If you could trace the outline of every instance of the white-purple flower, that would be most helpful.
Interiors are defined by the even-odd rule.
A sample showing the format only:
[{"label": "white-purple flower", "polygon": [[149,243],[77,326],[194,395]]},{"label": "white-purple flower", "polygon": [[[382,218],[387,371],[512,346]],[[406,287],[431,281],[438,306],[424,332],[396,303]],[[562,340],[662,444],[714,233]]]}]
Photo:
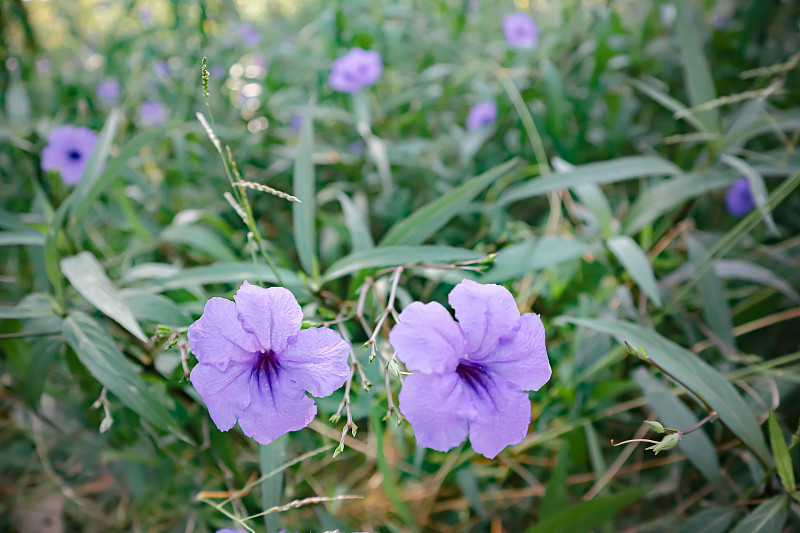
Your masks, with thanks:
[{"label": "white-purple flower", "polygon": [[242,38],[243,44],[248,47],[253,47],[259,44],[261,37],[260,32],[249,23],[244,23],[239,26],[239,32]]},{"label": "white-purple flower", "polygon": [[167,119],[168,113],[166,108],[160,101],[146,101],[140,105],[139,112],[139,117],[141,125],[146,126],[155,126],[163,124]]},{"label": "white-purple flower", "polygon": [[497,115],[496,103],[490,101],[486,101],[475,104],[471,107],[466,120],[466,127],[468,131],[472,131],[477,130],[484,126],[492,124],[496,121]]},{"label": "white-purple flower", "polygon": [[492,459],[505,447],[521,442],[527,433],[531,415],[531,406],[526,390],[537,390],[550,379],[551,370],[546,350],[544,328],[538,315],[530,313],[520,314],[512,295],[502,286],[464,280],[449,293],[449,303],[455,311],[457,323],[440,303],[413,302],[401,312],[399,323],[390,331],[389,340],[399,359],[415,372],[405,378],[399,397],[401,411],[411,424],[419,445],[445,452],[461,443],[468,435],[474,451]]},{"label": "white-purple flower", "polygon": [[118,101],[121,93],[120,86],[117,80],[112,78],[109,78],[104,80],[97,86],[96,91],[97,96],[107,104],[113,104]]},{"label": "white-purple flower", "polygon": [[346,93],[356,93],[364,88],[372,85],[380,78],[383,68],[381,56],[378,52],[366,50],[359,47],[354,47],[346,54],[334,60],[329,77],[329,85],[336,91]]},{"label": "white-purple flower", "polygon": [[291,131],[297,132],[301,129],[304,122],[304,117],[302,113],[295,113],[292,117],[290,124]]},{"label": "white-purple flower", "polygon": [[733,183],[726,192],[725,199],[725,205],[729,213],[733,216],[739,218],[746,215],[755,208],[756,204],[748,178],[743,177]]},{"label": "white-purple flower", "polygon": [[59,171],[64,182],[70,185],[78,183],[82,176],[87,162],[96,144],[97,136],[93,131],[86,127],[79,127],[64,125],[54,129],[49,133],[47,146],[43,149],[41,157],[41,168],[46,171]]},{"label": "white-purple flower", "polygon": [[190,380],[207,405],[211,418],[221,431],[228,431],[238,421],[243,432],[263,445],[286,433],[306,427],[314,417],[317,410],[313,400],[306,395],[305,390],[317,397],[328,396],[343,385],[349,374],[348,358],[351,346],[336,332],[328,328],[312,328],[301,330],[303,315],[299,305],[290,291],[279,287],[264,289],[245,281],[232,300],[213,298],[206,303],[203,314],[188,330],[189,345],[200,363],[191,371]]},{"label": "white-purple flower", "polygon": [[516,48],[533,48],[538,42],[538,29],[534,20],[526,14],[521,12],[517,12],[506,16],[502,22],[502,26],[505,39],[509,46]]}]

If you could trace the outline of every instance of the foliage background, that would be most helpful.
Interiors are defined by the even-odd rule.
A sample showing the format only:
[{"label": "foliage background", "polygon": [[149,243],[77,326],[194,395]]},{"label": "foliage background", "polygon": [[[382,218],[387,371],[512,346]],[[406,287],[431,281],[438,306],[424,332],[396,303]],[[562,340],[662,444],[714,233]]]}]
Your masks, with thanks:
[{"label": "foliage background", "polygon": [[[225,511],[239,518],[297,500],[355,495],[362,499],[311,503],[246,522],[256,530],[433,531],[662,531],[779,531],[800,528],[800,513],[787,477],[798,457],[798,303],[800,240],[798,60],[800,5],[778,1],[461,2],[456,0],[379,2],[87,1],[53,2],[9,0],[0,4],[0,227],[0,350],[1,529],[55,531],[214,531],[234,523],[200,496],[229,491]],[[362,347],[384,310],[394,266],[418,263],[452,264],[496,253],[480,273],[457,268],[406,268],[399,281],[398,308],[415,299],[444,302],[451,287],[465,276],[509,287],[522,310],[542,314],[555,376],[532,398],[535,417],[527,439],[490,462],[465,445],[446,454],[415,447],[411,428],[387,412],[388,319],[377,333],[376,360]],[[247,227],[222,195],[233,188],[196,112],[205,114],[246,179],[301,196],[301,204],[255,191],[246,191],[265,250],[314,322],[354,316],[362,291],[367,332],[353,318],[340,327],[353,341],[358,362],[349,403],[358,433],[342,435],[343,421],[330,422],[345,392],[317,402],[321,412],[311,427],[263,449],[237,431],[218,433],[181,368],[182,333],[212,296],[229,297],[244,278],[273,285],[276,276],[260,258],[253,265]],[[48,130],[62,124],[87,125],[109,142],[94,155],[105,162],[71,190],[39,168]],[[326,83],[331,61],[354,45],[381,51],[386,69],[376,86],[353,97],[332,92]],[[709,412],[687,389],[701,391],[721,417],[683,439],[676,449],[653,457],[642,445],[610,446],[609,441],[645,436],[644,418],[685,430]],[[725,188],[745,173],[764,192],[761,210],[738,222],[723,210]],[[533,50],[511,51],[502,39],[501,19],[518,8],[532,15],[540,27],[540,44]],[[469,106],[488,99],[498,104],[498,123],[489,129],[468,133],[463,126]],[[143,127],[136,111],[146,99],[166,103],[170,118],[164,126]],[[124,93],[114,110],[96,96],[95,87],[105,78],[118,78]],[[92,408],[106,384],[112,424],[101,433],[105,408]],[[643,347],[658,366],[628,355],[621,341]],[[261,34],[255,47],[241,42],[244,20]],[[204,56],[213,74],[204,98],[200,65]],[[112,389],[128,379],[137,392],[128,398]],[[260,476],[299,457],[305,457],[262,483]],[[389,384],[395,399],[400,384],[389,363]],[[307,117],[300,132],[290,126],[297,112]],[[777,410],[774,428],[766,428],[769,408]],[[111,293],[116,308],[96,304]],[[330,458],[343,436],[344,452]]]}]

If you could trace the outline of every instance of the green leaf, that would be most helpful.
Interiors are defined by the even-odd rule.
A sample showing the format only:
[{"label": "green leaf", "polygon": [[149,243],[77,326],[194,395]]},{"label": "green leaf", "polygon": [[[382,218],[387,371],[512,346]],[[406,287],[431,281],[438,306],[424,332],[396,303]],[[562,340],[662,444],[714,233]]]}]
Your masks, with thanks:
[{"label": "green leaf", "polygon": [[[735,347],[736,343],[733,331],[733,320],[729,302],[722,282],[712,268],[697,281],[700,296],[700,300],[704,318],[710,328],[727,346]],[[696,270],[708,258],[708,251],[699,240],[687,233],[685,239],[690,262]]]},{"label": "green leaf", "polygon": [[293,227],[294,240],[297,252],[301,264],[307,275],[314,276],[318,268],[316,254],[316,223],[315,170],[312,159],[313,151],[313,119],[310,113],[307,113],[300,130],[297,155],[294,163],[293,186],[293,195],[301,201],[292,203],[293,215]]},{"label": "green leaf", "polygon": [[165,243],[184,245],[194,250],[202,251],[218,261],[227,262],[231,262],[236,261],[237,257],[231,250],[224,239],[220,237],[218,233],[206,227],[192,224],[172,224],[164,229],[160,235],[159,239]]},{"label": "green leaf", "polygon": [[86,164],[83,174],[74,194],[73,207],[81,207],[74,202],[79,202],[81,198],[86,198],[88,192],[101,177],[109,155],[113,141],[116,135],[121,115],[121,111],[117,108],[111,109],[111,111],[97,139],[97,142]]},{"label": "green leaf", "polygon": [[643,488],[621,492],[611,496],[599,497],[567,507],[552,515],[539,521],[535,526],[527,530],[527,533],[583,533],[592,531],[612,519],[623,509],[632,503],[640,499],[647,491]]},{"label": "green leaf", "polygon": [[729,530],[730,525],[736,515],[736,510],[732,507],[729,506],[725,507],[714,507],[702,510],[683,523],[679,533],[724,533]]},{"label": "green leaf", "polygon": [[775,416],[774,410],[770,409],[769,414],[769,428],[770,440],[777,471],[784,487],[789,492],[795,491],[796,485],[791,457],[782,432]]},{"label": "green leaf", "polygon": [[661,299],[651,265],[645,253],[634,240],[627,236],[623,235],[619,235],[608,239],[607,246],[624,267],[631,277],[648,297],[654,303],[660,308],[662,304]]},{"label": "green leaf", "polygon": [[345,218],[345,224],[350,234],[353,252],[359,252],[374,247],[374,241],[367,221],[355,202],[342,192],[337,195]]},{"label": "green leaf", "polygon": [[379,244],[383,247],[401,245],[420,245],[440,229],[451,219],[468,206],[471,201],[482,191],[499,178],[504,175],[516,164],[517,160],[513,159],[494,167],[417,210],[407,218],[401,220],[391,227]]},{"label": "green leaf", "polygon": [[41,293],[33,293],[26,296],[20,303],[15,306],[0,306],[0,319],[7,319],[12,318],[17,319],[51,317],[55,316],[52,304],[45,294]]},{"label": "green leaf", "polygon": [[34,229],[20,229],[22,230],[4,231],[0,232],[0,246],[17,245],[21,245],[44,246],[46,237],[43,233]]},{"label": "green leaf", "polygon": [[398,246],[375,248],[351,254],[335,262],[326,272],[323,279],[329,281],[339,278],[351,273],[367,269],[411,265],[417,263],[438,264],[481,259],[484,255],[466,249],[439,245],[421,245],[419,246]]},{"label": "green leaf", "polygon": [[762,503],[751,513],[738,522],[737,526],[730,533],[780,533],[788,517],[789,509],[789,498],[785,495],[778,495]]},{"label": "green leaf", "polygon": [[546,485],[545,493],[542,499],[540,507],[539,519],[544,520],[554,515],[568,507],[567,478],[567,469],[569,458],[567,447],[562,445],[558,447],[558,451],[555,465]]},{"label": "green leaf", "polygon": [[484,520],[490,520],[490,515],[481,499],[481,492],[477,477],[469,464],[463,467],[458,469],[455,474],[455,480],[458,487],[467,499],[472,509]]},{"label": "green leaf", "polygon": [[150,293],[137,289],[126,289],[120,291],[120,295],[124,304],[131,310],[136,318],[143,321],[148,321],[175,327],[183,327],[188,326],[193,322],[180,308],[173,300],[162,295]]},{"label": "green leaf", "polygon": [[[678,15],[676,27],[681,60],[683,67],[684,77],[691,105],[696,106],[712,101],[717,97],[710,68],[704,53],[692,8],[687,4],[677,2]],[[719,131],[719,112],[717,108],[694,112],[698,121],[702,122],[707,131],[715,132]]]},{"label": "green leaf", "polygon": [[113,340],[109,338],[97,322],[83,312],[73,312],[63,321],[63,333],[67,342],[71,346],[78,358],[91,374],[96,379],[111,392],[118,397],[120,401],[150,423],[167,430],[186,442],[193,444],[191,439],[181,429],[166,407],[169,401],[159,390],[148,386],[138,372],[138,368],[120,352]]},{"label": "green leaf", "polygon": [[76,225],[86,214],[90,210],[93,203],[102,193],[105,189],[118,175],[129,159],[137,155],[144,146],[161,137],[173,127],[171,126],[163,126],[145,132],[135,137],[125,144],[118,155],[110,160],[101,173],[90,175],[85,174],[74,191],[75,200],[72,205],[70,212],[70,225]]},{"label": "green leaf", "polygon": [[[269,444],[259,446],[259,460],[262,476],[265,476],[279,468],[285,464],[288,435],[283,435]],[[283,481],[283,474],[270,476],[262,482],[261,487],[263,509],[266,510],[281,504]],[[279,529],[279,513],[271,513],[263,516],[267,533],[276,533]]]},{"label": "green leaf", "polygon": [[635,201],[623,222],[622,233],[631,235],[636,233],[662,215],[680,206],[688,200],[718,189],[729,186],[738,177],[732,173],[726,172],[702,172],[682,175],[662,181],[656,185],[649,188]]},{"label": "green leaf", "polygon": [[24,383],[24,397],[26,405],[33,409],[36,409],[44,389],[45,383],[49,375],[49,372],[52,361],[56,358],[64,345],[64,338],[59,334],[57,337],[47,337],[42,339],[34,345],[25,374]]},{"label": "green leaf", "polygon": [[475,278],[484,283],[498,283],[517,278],[528,272],[534,272],[567,261],[577,259],[594,249],[589,243],[581,240],[547,236],[535,240],[517,243],[502,249],[497,254],[489,271],[485,274]]},{"label": "green leaf", "polygon": [[718,414],[721,421],[746,445],[752,450],[763,464],[769,465],[769,452],[755,414],[730,383],[719,372],[697,356],[651,330],[639,325],[621,321],[565,317],[563,320],[601,332],[613,335],[621,342],[627,342],[633,346],[642,345],[651,361],[680,381],[684,386],[704,399]]},{"label": "green leaf", "polygon": [[649,85],[637,80],[630,80],[634,87],[644,93],[652,99],[674,113],[680,113],[682,118],[694,126],[698,131],[706,133],[711,133],[704,123],[699,120],[695,115],[684,113],[688,108],[682,103],[659,90]]},{"label": "green leaf", "polygon": [[614,219],[608,200],[600,187],[595,184],[584,184],[573,187],[573,189],[582,204],[586,207],[593,217],[602,233],[607,238],[612,235],[612,223]]},{"label": "green leaf", "polygon": [[[644,368],[640,367],[634,373],[634,379],[652,407],[658,414],[660,418],[667,427],[683,429],[692,427],[699,421],[693,412],[680,400],[659,380],[655,378]],[[712,442],[702,427],[692,433],[686,434],[678,444],[678,448],[684,453],[695,468],[702,473],[705,478],[713,484],[719,486],[722,482],[718,457]]]},{"label": "green leaf", "polygon": [[[160,291],[191,288],[205,285],[229,283],[239,285],[245,280],[252,282],[265,282],[277,285],[277,278],[270,267],[252,262],[236,262],[234,263],[223,263],[186,269],[176,274],[152,280],[149,285]],[[293,292],[298,297],[309,294],[296,273],[289,270],[279,269],[280,274],[287,288]]]},{"label": "green leaf", "polygon": [[566,172],[546,175],[508,188],[501,194],[497,201],[498,207],[520,200],[544,194],[552,191],[589,183],[598,185],[623,181],[639,177],[662,175],[676,175],[681,173],[680,168],[668,161],[659,157],[651,156],[624,157],[606,161],[577,166]]},{"label": "green leaf", "polygon": [[135,318],[131,310],[124,304],[117,288],[108,277],[102,266],[90,252],[85,251],[76,255],[62,259],[60,263],[63,274],[83,297],[93,305],[143,342],[147,342],[148,340]]}]

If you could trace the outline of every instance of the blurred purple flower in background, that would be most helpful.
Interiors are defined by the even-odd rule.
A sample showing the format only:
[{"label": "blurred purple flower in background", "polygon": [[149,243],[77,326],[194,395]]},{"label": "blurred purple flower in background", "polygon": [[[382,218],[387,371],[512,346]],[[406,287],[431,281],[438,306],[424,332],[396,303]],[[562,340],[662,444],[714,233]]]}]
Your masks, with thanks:
[{"label": "blurred purple flower in background", "polygon": [[346,93],[357,93],[363,88],[371,86],[380,78],[383,68],[381,56],[378,52],[365,50],[359,47],[354,47],[346,54],[333,61],[328,84],[336,91]]},{"label": "blurred purple flower in background", "polygon": [[260,32],[256,29],[249,23],[244,23],[239,26],[238,30],[242,38],[243,44],[248,47],[253,47],[259,44],[261,37]]},{"label": "blurred purple flower in background", "polygon": [[309,328],[301,331],[303,315],[299,305],[290,291],[280,287],[266,289],[252,285],[245,281],[232,300],[212,298],[206,304],[203,314],[188,330],[189,344],[199,363],[191,372],[190,380],[207,405],[211,418],[221,431],[228,431],[238,421],[243,432],[263,445],[288,432],[301,429],[310,423],[317,411],[314,401],[306,395],[305,390],[317,397],[326,397],[343,385],[349,375],[348,358],[351,346],[336,332],[328,328]]},{"label": "blurred purple flower in background", "polygon": [[36,61],[36,69],[37,73],[41,75],[45,75],[50,73],[52,69],[51,62],[47,58],[43,58]]},{"label": "blurred purple flower in background", "polygon": [[96,93],[101,100],[108,104],[113,104],[118,101],[121,93],[120,86],[117,80],[112,78],[109,78],[104,80],[97,86]]},{"label": "blurred purple flower in background", "polygon": [[295,113],[292,117],[290,125],[290,129],[296,132],[300,130],[304,122],[304,117],[302,113]]},{"label": "blurred purple flower in background", "polygon": [[163,124],[167,119],[167,109],[160,101],[145,101],[140,105],[139,112],[140,124],[144,126],[155,126]]},{"label": "blurred purple flower in background", "polygon": [[71,185],[78,183],[82,177],[87,161],[93,150],[97,140],[96,134],[88,128],[65,125],[54,129],[49,133],[47,146],[43,149],[41,159],[41,168],[46,171],[59,171],[64,182]]},{"label": "blurred purple flower in background", "polygon": [[505,38],[509,46],[516,48],[530,48],[535,46],[538,42],[538,29],[534,20],[526,14],[521,12],[517,12],[506,16],[502,22],[502,26]]},{"label": "blurred purple flower in background", "polygon": [[726,192],[725,199],[725,205],[729,213],[733,216],[738,218],[744,216],[754,209],[756,205],[749,180],[745,177],[743,177],[733,183]]},{"label": "blurred purple flower in background", "polygon": [[153,15],[152,10],[147,8],[139,9],[139,17],[142,24],[148,26],[152,23],[153,19]]},{"label": "blurred purple flower in background", "polygon": [[492,124],[496,121],[497,115],[496,103],[489,101],[474,104],[470,109],[466,122],[466,127],[468,131],[474,131],[486,125]]},{"label": "blurred purple flower in background", "polygon": [[356,141],[349,143],[347,147],[349,152],[354,155],[359,156],[363,154],[364,148],[364,143],[360,141]]},{"label": "blurred purple flower in background", "polygon": [[504,447],[521,442],[527,433],[531,415],[531,406],[526,390],[537,390],[550,379],[551,371],[545,345],[545,331],[538,314],[526,313],[521,315],[510,292],[501,286],[464,280],[449,293],[449,302],[455,311],[457,323],[440,303],[413,302],[402,311],[399,323],[390,331],[389,340],[399,359],[415,372],[405,378],[399,397],[400,409],[411,424],[419,445],[444,452],[461,443],[468,435],[474,450],[489,458],[495,457]]},{"label": "blurred purple flower in background", "polygon": [[216,79],[220,79],[224,77],[227,71],[226,67],[217,63],[216,65],[211,66],[209,72],[211,76]]},{"label": "blurred purple flower in background", "polygon": [[170,73],[170,69],[169,65],[166,61],[160,60],[155,63],[154,68],[157,75],[160,79],[164,80],[169,78]]}]

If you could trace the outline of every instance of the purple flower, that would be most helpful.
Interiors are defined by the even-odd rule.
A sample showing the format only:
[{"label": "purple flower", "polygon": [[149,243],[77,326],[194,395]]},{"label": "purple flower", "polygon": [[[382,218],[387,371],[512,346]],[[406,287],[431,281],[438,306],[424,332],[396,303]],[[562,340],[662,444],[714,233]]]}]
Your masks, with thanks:
[{"label": "purple flower", "polygon": [[170,74],[170,69],[169,65],[166,61],[160,60],[155,63],[154,69],[158,77],[163,80],[168,78]]},{"label": "purple flower", "polygon": [[117,80],[112,78],[103,80],[97,87],[96,91],[97,97],[109,104],[112,104],[117,102],[120,96],[120,86]]},{"label": "purple flower", "polygon": [[70,185],[76,184],[82,177],[87,161],[93,150],[97,140],[96,134],[88,128],[65,125],[54,129],[49,133],[47,146],[43,149],[41,159],[41,168],[46,171],[59,171],[64,182]]},{"label": "purple flower", "polygon": [[140,105],[139,112],[140,123],[144,126],[156,126],[164,123],[167,119],[167,109],[161,102],[155,101],[146,101]]},{"label": "purple flower", "polygon": [[358,156],[362,155],[364,150],[364,146],[363,142],[359,141],[353,141],[347,145],[348,151],[352,154]]},{"label": "purple flower", "polygon": [[247,533],[243,530],[226,528],[227,529],[222,529],[217,531],[216,533]]},{"label": "purple flower", "polygon": [[227,72],[227,70],[225,66],[219,64],[215,64],[209,70],[211,77],[219,79],[224,77]]},{"label": "purple flower", "polygon": [[470,110],[466,122],[466,127],[468,131],[474,131],[486,125],[492,124],[496,121],[497,113],[496,103],[490,101],[486,101],[473,105]]},{"label": "purple flower", "polygon": [[461,443],[468,435],[474,450],[489,458],[495,457],[504,447],[521,442],[527,433],[531,415],[531,406],[526,390],[537,390],[549,380],[551,371],[545,345],[543,325],[538,315],[530,313],[521,315],[510,292],[501,286],[464,280],[449,293],[449,302],[455,311],[457,323],[440,303],[413,302],[400,313],[400,322],[390,331],[389,340],[399,358],[409,369],[418,370],[406,377],[399,397],[401,410],[412,426],[419,445],[445,452]]},{"label": "purple flower", "polygon": [[365,50],[359,47],[354,47],[346,54],[334,60],[329,78],[329,85],[336,91],[346,93],[357,93],[362,89],[372,85],[380,78],[383,68],[381,56],[378,52]]},{"label": "purple flower", "polygon": [[745,177],[743,177],[733,183],[726,192],[725,199],[725,204],[728,211],[732,216],[739,218],[744,216],[754,209],[756,204],[753,196],[749,180]]},{"label": "purple flower", "polygon": [[145,26],[149,26],[152,22],[153,18],[153,14],[151,9],[144,8],[139,11],[139,16],[140,20]]},{"label": "purple flower", "polygon": [[316,414],[316,406],[304,391],[318,397],[329,396],[345,382],[349,374],[348,358],[351,347],[338,333],[328,328],[310,328],[301,331],[303,312],[291,292],[279,287],[266,289],[251,285],[245,281],[234,297],[234,301],[215,297],[207,302],[203,314],[188,330],[189,343],[199,362],[191,372],[190,380],[207,405],[211,418],[221,431],[228,431],[238,421],[243,432],[262,444],[267,444],[283,434],[306,427]]},{"label": "purple flower", "polygon": [[253,47],[259,44],[261,36],[258,30],[253,27],[250,23],[245,23],[240,25],[238,29],[241,36],[243,44],[248,47]]},{"label": "purple flower", "polygon": [[299,113],[295,113],[291,119],[290,128],[292,131],[296,132],[300,130],[304,122],[304,118],[303,114]]},{"label": "purple flower", "polygon": [[502,27],[507,44],[514,48],[530,48],[535,46],[538,42],[538,29],[534,20],[526,14],[521,12],[506,15],[502,23]]}]

